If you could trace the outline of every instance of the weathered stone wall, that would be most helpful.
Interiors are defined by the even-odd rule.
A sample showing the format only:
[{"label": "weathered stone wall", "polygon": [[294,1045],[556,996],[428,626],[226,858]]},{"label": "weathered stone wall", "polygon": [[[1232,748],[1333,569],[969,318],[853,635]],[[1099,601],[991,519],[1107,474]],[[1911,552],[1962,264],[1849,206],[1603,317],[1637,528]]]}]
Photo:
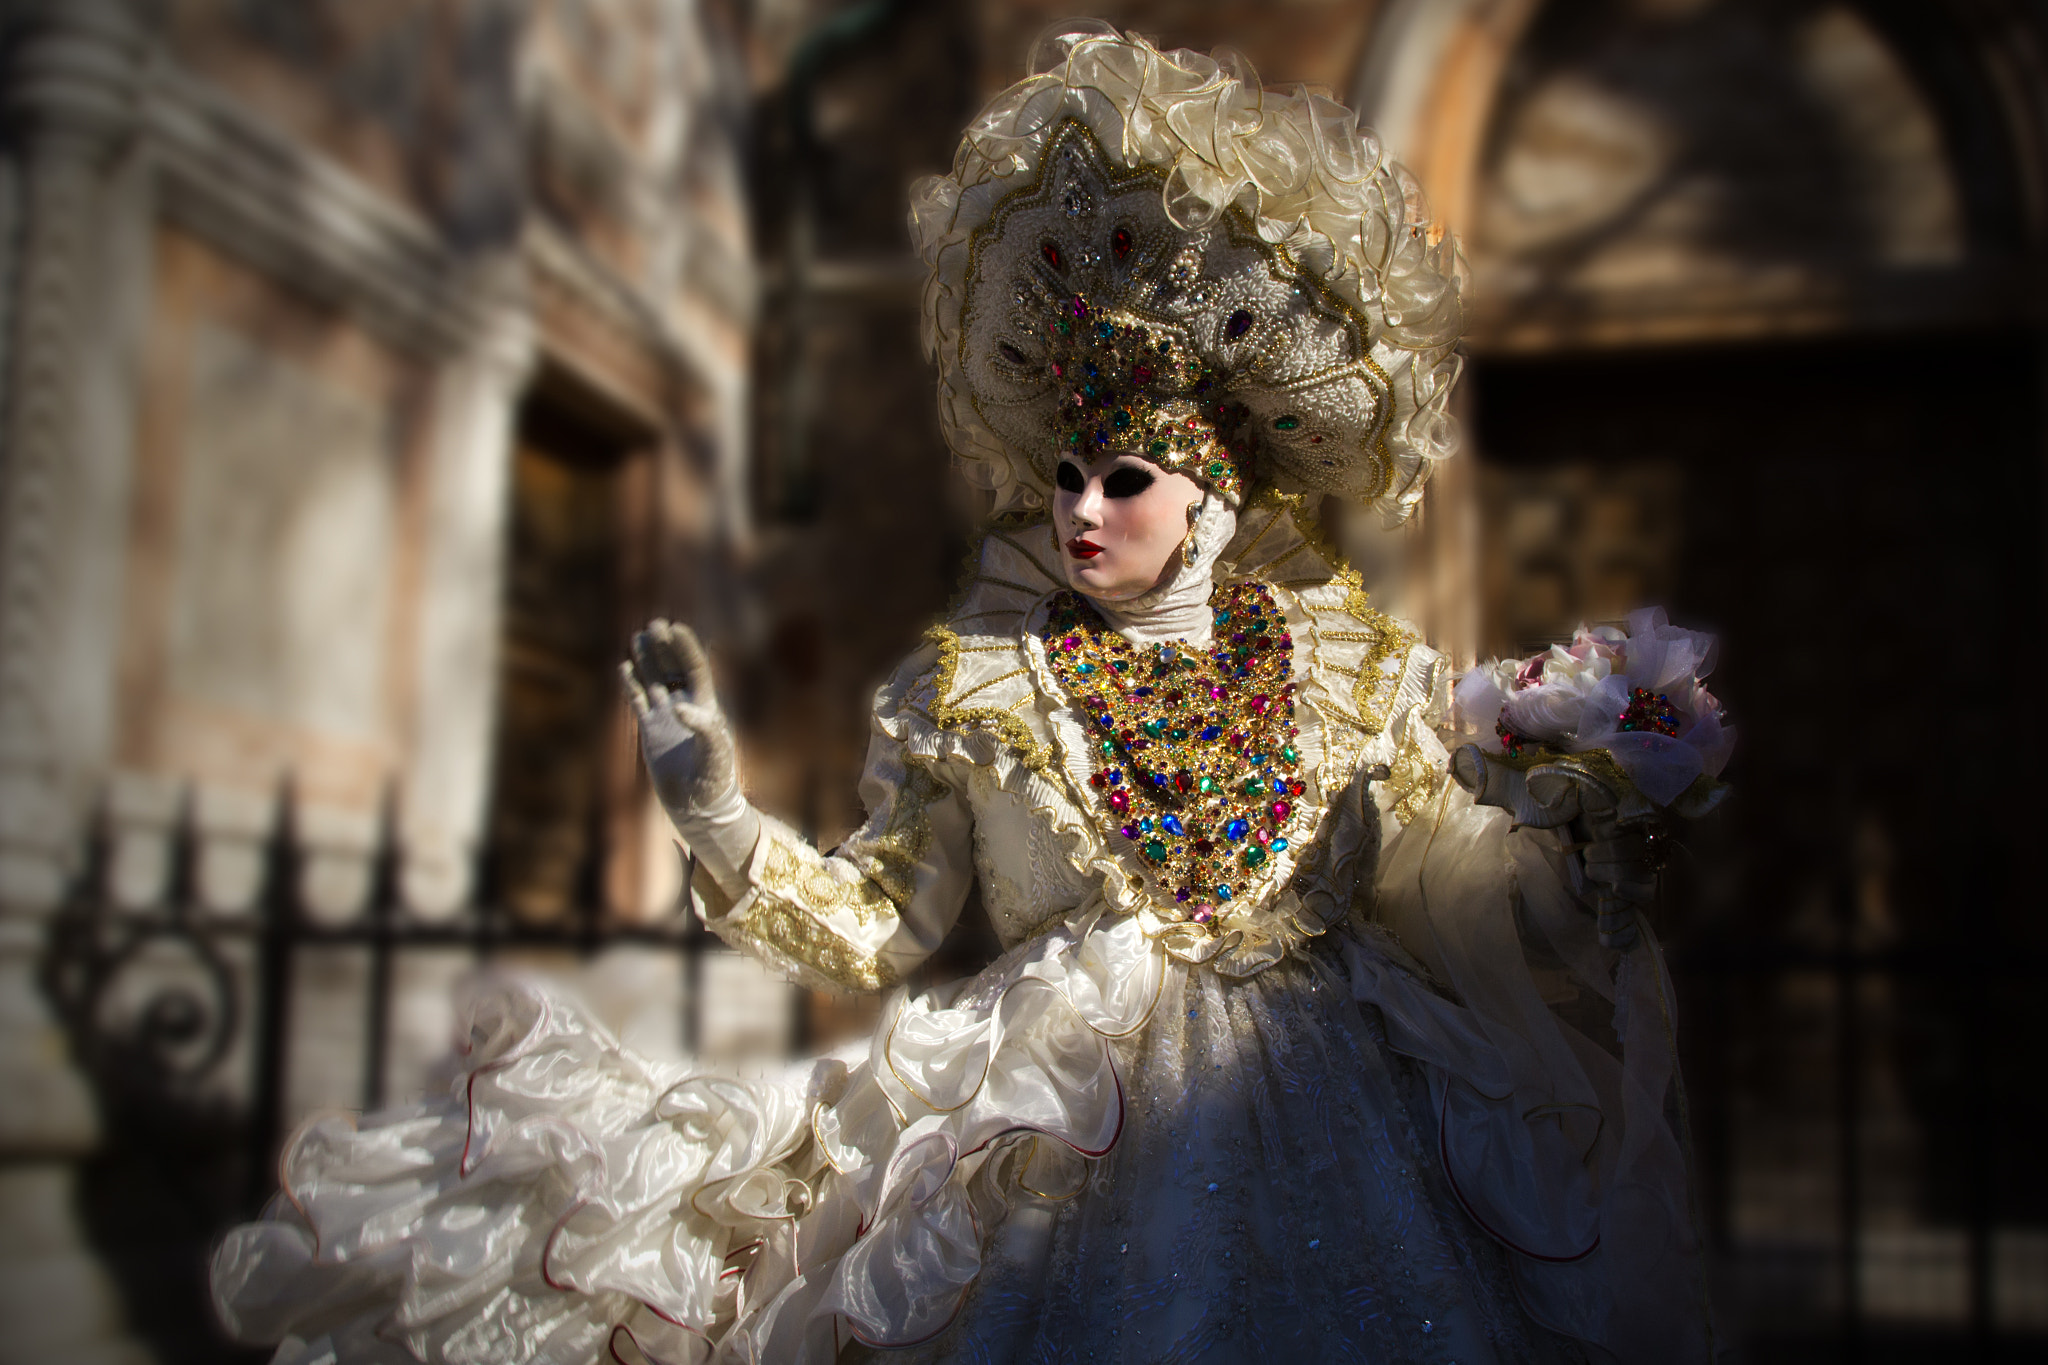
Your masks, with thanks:
[{"label": "weathered stone wall", "polygon": [[[192,995],[250,1018],[260,968],[237,936],[253,925],[288,791],[297,878],[287,897],[318,925],[361,925],[386,847],[398,916],[442,923],[466,915],[524,706],[503,648],[514,445],[538,443],[558,465],[590,465],[601,490],[599,615],[576,694],[594,699],[581,764],[579,911],[622,920],[673,917],[679,872],[670,836],[642,781],[610,671],[635,622],[730,599],[734,550],[745,542],[745,395],[756,287],[743,173],[746,38],[725,6],[669,0],[427,0],[421,3],[36,0],[0,7],[0,335],[0,1089],[0,1207],[10,1299],[0,1305],[0,1359],[127,1359],[116,1300],[71,1220],[74,1163],[104,1136],[38,986],[95,965],[49,960],[46,934],[95,850],[105,913],[163,922],[169,898],[224,929],[219,980],[173,935],[120,963],[79,1028],[117,1033]],[[447,1048],[449,979],[475,957],[431,950],[399,960],[383,1059],[370,1058],[368,950],[310,945],[290,963],[281,1124],[320,1104],[360,1104],[379,1061],[391,1098],[420,1090]],[[130,1187],[136,1135],[119,1133],[84,1201],[99,1238],[114,1240],[156,1344],[209,1353],[193,1246],[157,1275],[161,1192]],[[590,980],[621,1027],[678,1048],[687,1011],[680,958],[659,969],[607,957]],[[246,1105],[261,1040],[244,1037],[183,1095],[193,1114]]]}]

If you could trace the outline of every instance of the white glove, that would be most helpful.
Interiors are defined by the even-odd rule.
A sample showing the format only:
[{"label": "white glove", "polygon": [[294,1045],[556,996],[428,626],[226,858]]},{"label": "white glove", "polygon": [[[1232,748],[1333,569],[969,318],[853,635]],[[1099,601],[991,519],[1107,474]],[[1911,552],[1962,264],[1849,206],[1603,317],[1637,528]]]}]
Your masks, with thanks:
[{"label": "white glove", "polygon": [[656,793],[690,850],[725,891],[735,894],[745,885],[743,873],[760,835],[760,818],[741,793],[732,732],[717,702],[711,669],[700,643],[689,628],[658,619],[633,637],[630,659],[621,664],[621,673],[638,726],[642,750]]},{"label": "white glove", "polygon": [[1618,792],[1608,781],[1569,757],[1521,771],[1489,758],[1474,745],[1463,746],[1452,755],[1450,772],[1474,797],[1476,803],[1509,810],[1516,824],[1546,829],[1569,825],[1574,848],[1581,853],[1586,877],[1594,887],[1596,925],[1602,947],[1625,949],[1637,942],[1637,912],[1654,904],[1665,836],[1662,819],[1653,804],[1632,789]]}]

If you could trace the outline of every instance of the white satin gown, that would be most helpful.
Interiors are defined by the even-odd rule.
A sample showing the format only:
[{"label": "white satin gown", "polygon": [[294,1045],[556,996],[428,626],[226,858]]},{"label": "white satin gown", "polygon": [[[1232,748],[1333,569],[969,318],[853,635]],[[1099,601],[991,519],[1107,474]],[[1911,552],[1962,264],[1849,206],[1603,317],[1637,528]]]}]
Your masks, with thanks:
[{"label": "white satin gown", "polygon": [[1044,526],[992,530],[965,599],[877,695],[863,829],[829,857],[771,820],[737,889],[699,877],[693,896],[713,931],[801,981],[834,989],[887,990],[941,942],[974,882],[1007,950],[976,978],[921,995],[892,993],[873,1039],[760,1077],[653,1064],[626,1051],[571,1000],[529,983],[485,982],[467,1003],[468,1055],[452,1093],[421,1107],[311,1125],[288,1147],[281,1195],[266,1220],[236,1229],[216,1255],[213,1285],[224,1322],[289,1362],[828,1361],[859,1358],[999,1362],[1711,1360],[1714,1346],[1687,1196],[1668,983],[1651,935],[1625,954],[1599,948],[1573,868],[1552,835],[1517,830],[1445,779],[1445,665],[1413,632],[1373,610],[1276,502],[1247,511],[1216,575],[1266,583],[1291,635],[1306,829],[1244,889],[1231,933],[1209,933],[1155,903],[1094,791],[1088,723],[1061,688],[1039,638],[1055,554]]}]

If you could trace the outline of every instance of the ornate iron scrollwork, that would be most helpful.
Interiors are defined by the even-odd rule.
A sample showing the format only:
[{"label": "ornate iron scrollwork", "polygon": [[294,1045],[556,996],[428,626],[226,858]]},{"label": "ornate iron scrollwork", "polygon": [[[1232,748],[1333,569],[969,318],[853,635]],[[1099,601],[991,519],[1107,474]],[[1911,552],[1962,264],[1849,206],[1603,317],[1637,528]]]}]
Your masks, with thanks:
[{"label": "ornate iron scrollwork", "polygon": [[244,920],[212,920],[200,906],[191,886],[194,842],[186,819],[171,834],[171,871],[164,896],[154,905],[128,908],[117,903],[110,886],[111,834],[101,819],[90,842],[84,871],[67,903],[53,921],[43,975],[46,992],[67,1029],[76,1060],[94,1078],[104,1098],[125,1104],[146,1096],[162,1101],[193,1099],[233,1049],[248,1013],[245,984],[225,946],[230,938],[250,939],[257,926]]}]

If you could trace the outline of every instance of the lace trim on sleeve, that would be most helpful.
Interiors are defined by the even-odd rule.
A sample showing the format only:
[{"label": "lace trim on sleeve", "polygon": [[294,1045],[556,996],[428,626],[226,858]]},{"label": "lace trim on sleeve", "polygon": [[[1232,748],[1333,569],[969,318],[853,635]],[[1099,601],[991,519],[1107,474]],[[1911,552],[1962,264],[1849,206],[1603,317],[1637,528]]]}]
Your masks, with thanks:
[{"label": "lace trim on sleeve", "polygon": [[844,862],[822,858],[792,832],[764,821],[764,834],[749,872],[750,889],[728,916],[706,921],[727,942],[755,955],[806,986],[830,990],[877,991],[895,984],[901,973],[880,952],[898,922],[898,908],[883,887]]},{"label": "lace trim on sleeve", "polygon": [[934,837],[928,813],[932,804],[947,795],[950,789],[919,762],[906,765],[905,775],[878,833],[850,841],[843,853],[854,859],[899,910],[908,908],[915,889],[917,867],[925,860]]},{"label": "lace trim on sleeve", "polygon": [[870,777],[886,787],[886,795],[873,802],[871,821],[832,856],[821,855],[791,830],[769,820],[748,873],[749,891],[724,917],[707,921],[715,932],[814,988],[878,991],[896,983],[913,958],[924,955],[898,934],[912,914],[920,867],[930,858],[935,840],[931,808],[951,795],[951,788],[922,763],[895,764],[871,759]]}]

